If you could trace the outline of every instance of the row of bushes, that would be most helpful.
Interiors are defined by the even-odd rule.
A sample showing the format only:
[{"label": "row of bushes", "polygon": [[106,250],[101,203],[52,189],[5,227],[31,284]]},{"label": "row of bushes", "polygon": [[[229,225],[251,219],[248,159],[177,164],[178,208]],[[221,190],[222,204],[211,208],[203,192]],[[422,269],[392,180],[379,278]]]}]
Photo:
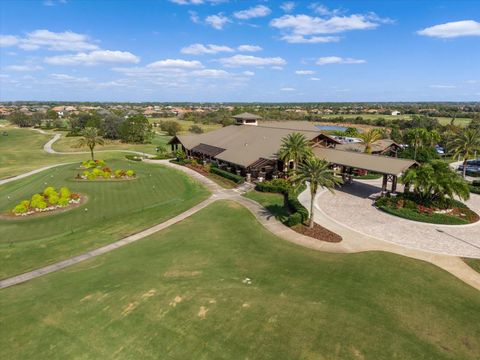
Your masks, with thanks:
[{"label": "row of bushes", "polygon": [[94,168],[101,168],[106,166],[106,162],[103,160],[86,160],[81,163],[81,165],[82,167],[87,169]]},{"label": "row of bushes", "polygon": [[236,183],[237,184],[241,184],[244,182],[244,178],[241,176],[223,170],[216,167],[211,167],[210,170],[211,173],[221,176]]},{"label": "row of bushes", "polygon": [[62,187],[58,192],[52,187],[48,187],[44,189],[43,193],[38,193],[33,195],[30,200],[24,200],[17,204],[12,211],[16,215],[28,215],[37,212],[49,211],[60,207],[64,207],[73,202],[79,202],[80,195],[73,193],[66,187]]},{"label": "row of bushes", "polygon": [[471,223],[478,220],[478,215],[473,212],[464,204],[459,201],[452,199],[448,199],[440,204],[430,205],[421,204],[415,201],[412,194],[400,194],[395,197],[385,196],[378,198],[375,202],[376,207],[390,214],[411,220],[430,223],[453,225]]},{"label": "row of bushes", "polygon": [[473,183],[469,185],[469,189],[471,193],[478,194],[480,195],[480,181],[474,181]]},{"label": "row of bushes", "polygon": [[284,195],[286,201],[285,202],[290,214],[284,222],[289,227],[308,221],[309,216],[308,210],[299,202],[298,198],[299,193],[304,192],[305,186],[301,186],[300,188],[294,188],[286,179],[274,179],[274,180],[262,182],[257,184],[255,190],[262,192],[280,193]]},{"label": "row of bushes", "polygon": [[142,157],[138,155],[129,154],[125,155],[125,157],[127,160],[135,161],[140,162],[138,161],[142,161]]},{"label": "row of bushes", "polygon": [[118,179],[133,178],[137,175],[134,170],[128,170],[118,169],[114,171],[107,167],[103,168],[104,169],[95,168],[90,171],[86,170],[81,176],[78,174],[76,179],[91,180],[95,180],[99,178],[108,179]]}]

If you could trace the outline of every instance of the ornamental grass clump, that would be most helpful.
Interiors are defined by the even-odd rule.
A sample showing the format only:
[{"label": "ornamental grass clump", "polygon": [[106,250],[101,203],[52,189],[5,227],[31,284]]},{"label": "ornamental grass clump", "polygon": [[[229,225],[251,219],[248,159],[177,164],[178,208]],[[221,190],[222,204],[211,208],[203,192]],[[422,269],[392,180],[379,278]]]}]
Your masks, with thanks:
[{"label": "ornamental grass clump", "polygon": [[54,187],[46,187],[42,193],[38,193],[33,195],[30,200],[23,200],[12,209],[12,213],[16,216],[25,216],[37,213],[56,210],[67,206],[71,204],[79,204],[81,198],[79,194],[73,193],[66,187],[61,187],[58,193]]}]

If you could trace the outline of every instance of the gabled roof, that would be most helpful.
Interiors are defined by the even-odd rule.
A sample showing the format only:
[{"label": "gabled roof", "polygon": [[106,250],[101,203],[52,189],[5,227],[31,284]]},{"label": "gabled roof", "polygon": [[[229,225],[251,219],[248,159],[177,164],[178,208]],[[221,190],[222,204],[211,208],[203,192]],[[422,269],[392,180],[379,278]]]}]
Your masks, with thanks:
[{"label": "gabled roof", "polygon": [[235,115],[232,117],[236,119],[253,120],[257,120],[262,119],[262,117],[251,113],[243,112],[245,113],[237,114],[239,115]]},{"label": "gabled roof", "polygon": [[384,174],[399,175],[409,168],[418,164],[416,161],[407,159],[402,159],[384,156],[353,152],[334,149],[315,147],[313,150],[314,155],[329,162],[329,163],[372,171]]},{"label": "gabled roof", "polygon": [[282,139],[295,131],[304,135],[309,142],[319,137],[334,141],[317,129],[317,131],[295,130],[284,128],[261,126],[252,126],[244,125],[240,126],[232,125],[213,131],[196,135],[178,135],[169,142],[174,143],[178,140],[186,149],[191,150],[202,144],[225,150],[214,156],[218,159],[245,167],[248,167],[261,158],[273,160],[277,159],[276,154],[281,147]]},{"label": "gabled roof", "polygon": [[[371,146],[372,152],[376,153],[380,152],[380,153],[385,151],[389,148],[393,146],[394,147],[401,147],[397,143],[392,140],[388,139],[382,139],[374,142]],[[337,145],[336,149],[341,150],[364,152],[365,150],[365,143],[344,143],[340,145]]]}]

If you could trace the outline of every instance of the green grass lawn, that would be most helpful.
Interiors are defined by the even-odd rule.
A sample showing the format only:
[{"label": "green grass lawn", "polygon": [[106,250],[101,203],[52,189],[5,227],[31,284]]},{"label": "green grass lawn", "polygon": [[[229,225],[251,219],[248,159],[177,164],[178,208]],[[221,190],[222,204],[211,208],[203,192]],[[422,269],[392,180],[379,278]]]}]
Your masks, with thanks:
[{"label": "green grass lawn", "polygon": [[[165,135],[155,134],[155,135],[150,144],[135,144],[123,143],[119,141],[113,140],[107,140],[103,146],[98,146],[95,150],[129,150],[143,152],[150,154],[156,154],[156,146],[161,144],[165,144],[169,141],[171,137]],[[65,137],[64,133],[61,138],[53,145],[53,149],[57,151],[64,152],[84,151],[88,150],[87,148],[81,149],[74,147],[78,141],[79,137]]]},{"label": "green grass lawn", "polygon": [[257,202],[272,213],[278,221],[285,221],[289,215],[288,210],[284,206],[284,195],[277,193],[271,193],[263,192],[252,190],[243,195],[244,196]]},{"label": "green grass lawn", "polygon": [[475,270],[480,273],[480,259],[464,258],[463,259],[469,266]]},{"label": "green grass lawn", "polygon": [[[141,241],[62,271],[0,291],[0,322],[0,345],[5,359],[294,359],[477,359],[480,352],[480,323],[476,316],[480,308],[479,292],[432,265],[392,254],[373,252],[345,255],[316,252],[278,239],[262,227],[248,210],[233,203],[217,202],[183,222]],[[251,278],[251,284],[243,283],[246,277]]]},{"label": "green grass lawn", "polygon": [[134,169],[138,175],[137,180],[114,182],[91,182],[74,180],[75,175],[80,172],[78,163],[51,169],[21,180],[10,183],[0,187],[0,213],[8,212],[21,200],[30,198],[34,193],[41,192],[47,186],[61,187],[66,186],[72,190],[86,195],[88,199],[86,204],[66,212],[39,217],[10,220],[0,220],[0,279],[63,259],[114,241],[172,217],[188,209],[208,196],[208,192],[200,185],[178,171],[157,165],[152,165],[124,160],[113,160],[106,163],[113,169]]},{"label": "green grass lawn", "polygon": [[0,179],[10,177],[48,165],[65,162],[75,161],[79,161],[85,157],[85,155],[64,155],[48,154],[43,151],[43,145],[53,137],[50,135],[46,135],[27,129],[9,128],[0,128],[0,133],[6,131],[9,136],[4,136],[0,135]]},{"label": "green grass lawn", "polygon": [[[321,116],[322,118],[329,119],[340,117],[341,116],[345,118],[345,122],[352,120],[359,116],[363,118],[363,119],[374,120],[381,118],[393,122],[397,120],[411,120],[413,116],[409,115],[397,115],[399,116],[376,114],[326,114]],[[455,125],[462,126],[467,126],[471,122],[471,118],[455,118]],[[448,117],[433,117],[438,120],[441,125],[446,125],[451,123],[452,118]]]},{"label": "green grass lawn", "polygon": [[[196,125],[200,127],[204,132],[207,132],[218,129],[222,127],[222,125],[218,124],[209,124],[195,123],[192,121],[182,120],[177,118],[171,117],[169,118],[149,118],[149,122],[152,123],[164,121],[174,121],[180,124],[181,128],[180,134],[190,134],[189,129],[191,126]],[[156,128],[157,131],[160,131],[160,128]]]}]

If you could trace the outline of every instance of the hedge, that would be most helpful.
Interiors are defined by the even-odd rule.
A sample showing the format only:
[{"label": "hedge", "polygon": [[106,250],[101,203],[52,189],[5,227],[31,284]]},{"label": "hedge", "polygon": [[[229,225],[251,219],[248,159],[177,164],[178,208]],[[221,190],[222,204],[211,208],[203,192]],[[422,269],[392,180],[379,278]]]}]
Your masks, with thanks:
[{"label": "hedge", "polygon": [[243,177],[220,169],[215,167],[210,168],[210,172],[216,174],[232,181],[238,184],[242,184],[244,182],[244,178]]},{"label": "hedge", "polygon": [[306,186],[304,185],[294,189],[287,180],[281,179],[274,179],[274,180],[257,183],[255,190],[262,192],[282,193],[286,198],[286,204],[288,209],[291,213],[284,223],[290,227],[307,221],[309,217],[309,211],[301,204],[297,198],[299,194],[305,190]]},{"label": "hedge", "polygon": [[480,195],[480,186],[470,185],[469,184],[469,189],[471,193],[478,194]]}]

